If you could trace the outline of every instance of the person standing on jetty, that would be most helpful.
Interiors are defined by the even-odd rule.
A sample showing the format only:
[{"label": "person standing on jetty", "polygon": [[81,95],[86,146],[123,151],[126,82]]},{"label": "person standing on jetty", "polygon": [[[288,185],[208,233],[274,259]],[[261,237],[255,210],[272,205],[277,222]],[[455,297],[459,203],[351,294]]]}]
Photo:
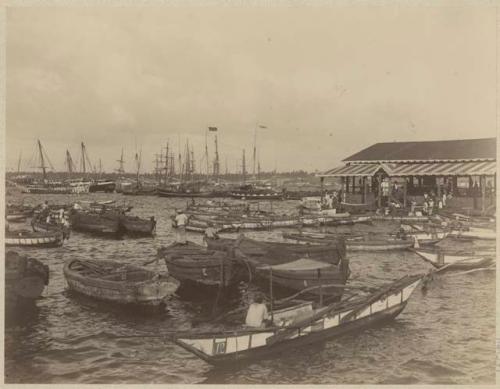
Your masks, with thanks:
[{"label": "person standing on jetty", "polygon": [[186,226],[188,219],[187,214],[186,216],[182,210],[176,210],[175,223],[177,229],[176,232],[176,239],[177,243],[184,244],[186,244]]}]

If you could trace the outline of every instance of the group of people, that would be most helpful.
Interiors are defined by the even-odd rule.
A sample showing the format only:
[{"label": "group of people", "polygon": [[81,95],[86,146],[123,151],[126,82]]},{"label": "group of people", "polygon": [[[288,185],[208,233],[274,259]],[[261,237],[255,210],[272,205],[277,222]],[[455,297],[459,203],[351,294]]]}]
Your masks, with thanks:
[{"label": "group of people", "polygon": [[55,212],[51,210],[49,206],[48,201],[45,201],[40,207],[40,211],[38,219],[44,221],[48,224],[57,224],[67,228],[70,226],[68,213],[66,212],[64,208],[61,208]]}]

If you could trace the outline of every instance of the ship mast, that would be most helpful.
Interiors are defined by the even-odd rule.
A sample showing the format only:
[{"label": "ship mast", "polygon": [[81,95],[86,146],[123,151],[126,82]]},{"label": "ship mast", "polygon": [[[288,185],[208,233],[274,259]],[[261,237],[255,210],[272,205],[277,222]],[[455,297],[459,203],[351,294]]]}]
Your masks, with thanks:
[{"label": "ship mast", "polygon": [[246,181],[246,168],[245,153],[245,149],[243,149],[242,166],[242,171],[243,181],[243,185]]},{"label": "ship mast", "polygon": [[124,168],[123,147],[121,150],[121,156],[119,160],[116,161],[119,162],[119,168],[115,171],[120,174],[124,174],[125,173]]},{"label": "ship mast", "polygon": [[255,178],[256,172],[256,142],[257,132],[257,128],[255,128],[254,133],[254,138],[253,155],[253,175]]},{"label": "ship mast", "polygon": [[219,174],[219,160],[218,147],[217,138],[217,134],[215,134],[215,152],[214,169],[214,173],[213,171],[214,176],[218,182]]},{"label": "ship mast", "polygon": [[39,149],[41,166],[39,167],[42,169],[43,175],[43,179],[45,183],[46,177],[46,168],[44,159],[44,155],[42,146],[40,140],[38,140],[38,147]]},{"label": "ship mast", "polygon": [[206,174],[207,180],[208,182],[209,172],[209,165],[208,148],[208,132],[206,129],[205,136],[205,150],[206,168]]},{"label": "ship mast", "polygon": [[69,175],[72,175],[74,170],[74,164],[70,153],[69,150],[66,150],[66,164],[68,171]]},{"label": "ship mast", "polygon": [[21,165],[22,155],[22,151],[21,149],[19,156],[17,170],[18,175],[20,172]]}]

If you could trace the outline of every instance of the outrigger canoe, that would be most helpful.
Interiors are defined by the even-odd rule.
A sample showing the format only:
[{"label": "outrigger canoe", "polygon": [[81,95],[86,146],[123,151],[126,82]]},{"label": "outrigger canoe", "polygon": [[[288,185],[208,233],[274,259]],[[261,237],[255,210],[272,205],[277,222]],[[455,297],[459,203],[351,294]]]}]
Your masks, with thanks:
[{"label": "outrigger canoe", "polygon": [[250,328],[215,332],[177,334],[172,338],[176,344],[212,365],[224,365],[236,363],[240,364],[255,359],[259,359],[274,354],[283,353],[310,344],[341,336],[352,331],[359,331],[385,321],[393,319],[404,310],[412,293],[421,281],[421,275],[405,277],[384,287],[370,295],[349,302],[333,304],[315,309],[310,305],[305,310],[303,304],[294,309],[289,308],[283,311],[277,311],[272,316],[272,328],[256,329]]},{"label": "outrigger canoe", "polygon": [[67,282],[70,289],[81,294],[100,300],[121,304],[153,307],[161,305],[167,297],[174,294],[180,283],[170,276],[165,276],[139,267],[112,261],[102,260],[98,261],[88,260],[69,259],[65,263],[63,271]]},{"label": "outrigger canoe", "polygon": [[415,249],[414,252],[423,259],[437,268],[442,268],[446,266],[448,270],[469,270],[479,268],[489,267],[494,261],[494,253],[492,252],[488,254],[482,255],[467,253],[453,253],[449,252]]},{"label": "outrigger canoe", "polygon": [[16,231],[5,231],[5,246],[32,247],[58,247],[62,245],[64,240],[64,235],[62,231],[39,232],[35,232],[26,230],[20,230]]}]

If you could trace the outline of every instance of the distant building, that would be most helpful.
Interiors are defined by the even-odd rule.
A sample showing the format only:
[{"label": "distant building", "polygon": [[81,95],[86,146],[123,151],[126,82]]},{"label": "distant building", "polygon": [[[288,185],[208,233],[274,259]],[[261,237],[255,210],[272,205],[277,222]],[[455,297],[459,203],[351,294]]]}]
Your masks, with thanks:
[{"label": "distant building", "polygon": [[[383,205],[386,185],[391,185],[391,196],[405,205],[409,199],[419,201],[421,196],[425,193],[442,196],[442,193],[451,194],[453,204],[461,207],[482,208],[495,204],[496,182],[496,138],[437,141],[377,143],[344,159],[344,165],[317,175],[323,180],[329,177],[340,177],[346,194],[346,202]],[[399,194],[394,195],[394,187]]]}]

